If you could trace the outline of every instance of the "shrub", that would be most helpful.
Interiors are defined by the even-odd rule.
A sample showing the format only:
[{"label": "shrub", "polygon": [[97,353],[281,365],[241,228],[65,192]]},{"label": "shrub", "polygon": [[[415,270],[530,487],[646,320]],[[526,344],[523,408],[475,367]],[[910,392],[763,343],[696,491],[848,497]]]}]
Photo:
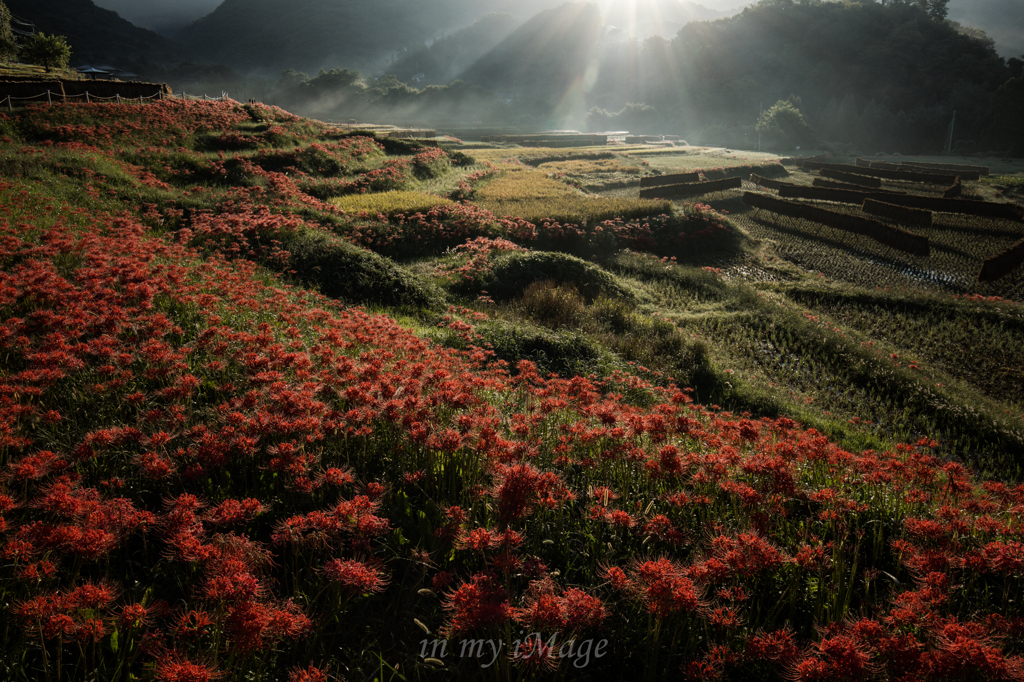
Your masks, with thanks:
[{"label": "shrub", "polygon": [[350,244],[328,233],[302,230],[282,238],[283,247],[291,254],[291,266],[300,280],[317,288],[325,295],[351,303],[436,308],[443,304],[443,298],[436,290],[422,282],[409,272],[388,259]]},{"label": "shrub", "polygon": [[585,317],[587,310],[584,299],[573,285],[558,286],[552,279],[533,283],[527,287],[522,296],[514,305],[520,313],[549,327],[563,328],[578,327]]},{"label": "shrub", "polygon": [[491,269],[492,281],[488,282],[487,290],[494,298],[509,299],[521,296],[532,283],[546,281],[572,286],[586,301],[593,301],[603,294],[612,297],[632,298],[631,293],[618,283],[614,277],[599,267],[579,258],[566,254],[550,252],[508,252],[497,259]]},{"label": "shrub", "polygon": [[461,151],[453,151],[448,153],[451,165],[457,167],[468,167],[476,164],[476,159],[473,157]]},{"label": "shrub", "polygon": [[417,179],[424,180],[435,178],[444,174],[450,167],[449,157],[443,150],[435,148],[422,151],[413,157],[412,166],[412,173]]},{"label": "shrub", "polygon": [[668,267],[659,259],[635,253],[626,252],[618,255],[611,263],[621,273],[644,280],[669,282],[675,286],[690,293],[696,299],[702,301],[724,301],[729,297],[728,285],[722,278],[713,272],[697,267],[688,267],[684,266]]},{"label": "shrub", "polygon": [[512,363],[528,360],[534,363],[541,375],[554,372],[564,376],[589,375],[593,373],[607,374],[615,359],[581,333],[573,331],[557,331],[499,320],[493,320],[476,327],[476,331],[483,343],[489,344],[497,358]]}]

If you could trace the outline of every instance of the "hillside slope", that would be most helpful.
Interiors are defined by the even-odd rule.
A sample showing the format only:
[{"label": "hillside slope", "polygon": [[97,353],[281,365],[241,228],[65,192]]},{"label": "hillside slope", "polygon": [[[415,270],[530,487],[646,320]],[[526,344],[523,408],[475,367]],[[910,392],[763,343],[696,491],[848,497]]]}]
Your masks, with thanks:
[{"label": "hillside slope", "polygon": [[[1024,486],[1024,307],[1011,300],[952,295],[941,279],[885,289],[849,285],[849,262],[882,268],[898,254],[868,234],[839,235],[744,208],[734,190],[698,197],[730,209],[729,217],[702,204],[583,194],[560,177],[651,177],[655,169],[751,172],[722,150],[610,146],[599,150],[474,148],[477,160],[425,141],[382,139],[259,105],[168,99],[158,102],[15,107],[0,123],[0,525],[4,539],[0,586],[8,603],[0,655],[10,680],[286,681],[399,679],[606,680],[636,679],[823,680],[1014,680],[1024,665],[1020,605]],[[956,233],[967,248],[1018,239],[1020,221],[970,219],[934,226],[937,242]],[[802,241],[842,252],[830,268],[797,268],[790,247]],[[752,170],[789,171],[763,153]],[[498,200],[519,209],[501,218],[485,208]],[[963,191],[990,192],[981,180],[964,182]]]}]

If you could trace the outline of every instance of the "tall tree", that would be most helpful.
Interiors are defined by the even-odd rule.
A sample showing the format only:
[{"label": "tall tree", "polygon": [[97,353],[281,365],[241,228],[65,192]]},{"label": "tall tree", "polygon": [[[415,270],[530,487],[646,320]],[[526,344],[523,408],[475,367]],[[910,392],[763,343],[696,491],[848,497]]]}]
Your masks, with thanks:
[{"label": "tall tree", "polygon": [[799,98],[791,98],[787,100],[779,100],[769,109],[762,113],[755,129],[767,137],[767,146],[783,149],[788,149],[812,146],[818,141],[818,135],[805,120],[798,107],[800,103]]},{"label": "tall tree", "polygon": [[55,68],[66,69],[70,61],[71,50],[64,36],[40,33],[36,33],[26,41],[21,50],[22,59],[26,62],[44,66],[48,72]]},{"label": "tall tree", "polygon": [[11,25],[11,13],[4,3],[0,1],[0,60],[6,62],[16,56],[18,48]]}]

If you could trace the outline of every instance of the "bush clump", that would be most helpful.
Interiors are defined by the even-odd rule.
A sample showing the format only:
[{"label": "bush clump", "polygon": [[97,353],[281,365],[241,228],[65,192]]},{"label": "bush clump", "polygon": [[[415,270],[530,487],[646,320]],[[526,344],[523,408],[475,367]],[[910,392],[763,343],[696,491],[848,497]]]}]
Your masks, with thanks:
[{"label": "bush clump", "polygon": [[501,320],[492,320],[475,327],[481,342],[493,350],[497,358],[514,365],[521,360],[529,360],[535,364],[540,374],[556,373],[567,377],[580,375],[585,376],[592,374],[608,375],[616,360],[584,334],[576,331],[558,331]]},{"label": "bush clump", "polygon": [[550,281],[556,284],[571,285],[587,302],[592,301],[603,295],[614,298],[633,299],[633,295],[610,274],[597,266],[574,256],[552,252],[517,252],[508,253],[498,258],[491,268],[492,281],[487,284],[487,291],[496,299],[508,299],[520,297],[532,283]]},{"label": "bush clump", "polygon": [[319,289],[325,295],[351,303],[387,306],[403,306],[419,308],[437,308],[443,305],[443,297],[437,290],[421,281],[408,271],[386,258],[348,243],[331,234],[309,230],[300,230],[282,239],[283,247],[291,254],[290,265],[300,280]]}]

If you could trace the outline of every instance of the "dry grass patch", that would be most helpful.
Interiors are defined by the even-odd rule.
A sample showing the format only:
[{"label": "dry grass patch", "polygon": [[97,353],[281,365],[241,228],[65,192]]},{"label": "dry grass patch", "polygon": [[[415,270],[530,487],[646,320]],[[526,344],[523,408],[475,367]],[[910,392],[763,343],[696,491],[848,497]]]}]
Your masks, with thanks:
[{"label": "dry grass patch", "polygon": [[640,165],[628,165],[618,158],[593,160],[589,159],[575,159],[542,163],[537,168],[546,172],[574,176],[582,176],[595,174],[600,175],[627,173],[635,174],[640,172]]},{"label": "dry grass patch", "polygon": [[478,190],[476,203],[498,216],[511,216],[520,217],[535,223],[550,220],[583,224],[618,218],[626,219],[671,213],[671,202],[662,200],[647,200],[628,198],[613,198],[589,195],[551,178],[542,170],[511,169]]},{"label": "dry grass patch", "polygon": [[438,196],[421,192],[407,191],[388,191],[388,192],[346,195],[332,200],[334,204],[343,210],[350,213],[358,213],[365,212],[372,215],[379,214],[390,216],[402,213],[426,212],[438,206],[454,204],[451,200]]}]

